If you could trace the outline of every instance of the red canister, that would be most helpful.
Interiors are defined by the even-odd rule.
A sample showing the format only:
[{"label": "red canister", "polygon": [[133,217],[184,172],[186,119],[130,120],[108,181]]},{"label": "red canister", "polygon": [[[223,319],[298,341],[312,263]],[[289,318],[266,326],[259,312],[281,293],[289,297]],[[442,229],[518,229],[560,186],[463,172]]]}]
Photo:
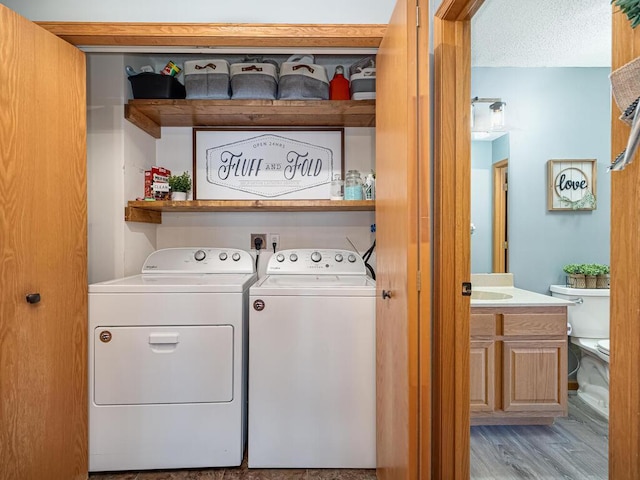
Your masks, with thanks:
[{"label": "red canister", "polygon": [[344,68],[340,65],[338,65],[335,70],[334,77],[330,82],[329,89],[329,96],[330,100],[350,100],[349,82],[344,76]]}]

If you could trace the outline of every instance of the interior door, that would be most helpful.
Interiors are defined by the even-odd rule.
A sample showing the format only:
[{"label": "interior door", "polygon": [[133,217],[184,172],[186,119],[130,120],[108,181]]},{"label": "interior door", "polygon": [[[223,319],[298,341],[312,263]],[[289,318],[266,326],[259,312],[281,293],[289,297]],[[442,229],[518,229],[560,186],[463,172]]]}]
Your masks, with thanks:
[{"label": "interior door", "polygon": [[377,470],[379,480],[429,478],[419,473],[429,471],[429,445],[430,431],[421,422],[429,423],[430,388],[429,384],[430,346],[429,282],[430,266],[428,215],[429,181],[428,156],[428,4],[418,5],[416,0],[398,0],[377,55],[376,145],[377,193],[376,201],[378,293],[376,314],[377,334]]},{"label": "interior door", "polygon": [[27,480],[46,478],[52,480],[83,479],[87,477],[87,265],[85,68],[84,55],[74,47],[0,5],[0,53],[4,66],[0,72],[0,287],[0,474],[3,479]]}]

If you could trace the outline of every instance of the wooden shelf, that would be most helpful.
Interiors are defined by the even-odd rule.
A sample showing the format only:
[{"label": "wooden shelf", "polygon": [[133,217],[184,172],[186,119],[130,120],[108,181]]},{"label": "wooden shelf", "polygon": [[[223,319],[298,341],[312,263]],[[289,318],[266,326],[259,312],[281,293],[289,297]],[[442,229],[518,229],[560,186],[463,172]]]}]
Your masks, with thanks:
[{"label": "wooden shelf", "polygon": [[266,212],[313,212],[328,211],[332,212],[339,211],[375,211],[375,201],[371,200],[356,201],[344,200],[197,200],[193,201],[129,201],[125,211],[125,221],[162,224],[162,212]]},{"label": "wooden shelf", "polygon": [[375,100],[360,100],[356,101],[346,100],[335,101],[327,100],[305,101],[275,100],[153,100],[133,99],[125,107],[125,118],[155,138],[160,138],[161,127],[224,126],[248,126],[323,127],[336,126],[345,127],[375,127]]}]

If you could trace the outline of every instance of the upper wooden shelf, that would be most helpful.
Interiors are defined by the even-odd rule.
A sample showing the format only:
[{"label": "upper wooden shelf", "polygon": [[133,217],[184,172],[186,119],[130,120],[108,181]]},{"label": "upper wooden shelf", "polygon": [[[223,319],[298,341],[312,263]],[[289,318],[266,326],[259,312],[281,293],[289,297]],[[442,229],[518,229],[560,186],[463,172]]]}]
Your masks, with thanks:
[{"label": "upper wooden shelf", "polygon": [[346,200],[196,200],[194,201],[129,201],[125,211],[125,221],[162,224],[161,212],[235,212],[239,211],[248,212],[268,211],[273,212],[308,212],[331,211],[375,211],[375,200],[356,201]]},{"label": "upper wooden shelf", "polygon": [[301,47],[378,48],[388,26],[380,24],[258,24],[180,23],[82,22],[35,22],[40,26],[76,46],[115,46],[119,47],[134,46],[187,47],[276,47],[292,48]]},{"label": "upper wooden shelf", "polygon": [[265,100],[145,100],[130,100],[125,107],[125,118],[155,138],[161,138],[161,127],[222,126],[280,126],[303,127],[318,126],[375,127],[375,100],[341,101],[322,100],[314,101]]}]

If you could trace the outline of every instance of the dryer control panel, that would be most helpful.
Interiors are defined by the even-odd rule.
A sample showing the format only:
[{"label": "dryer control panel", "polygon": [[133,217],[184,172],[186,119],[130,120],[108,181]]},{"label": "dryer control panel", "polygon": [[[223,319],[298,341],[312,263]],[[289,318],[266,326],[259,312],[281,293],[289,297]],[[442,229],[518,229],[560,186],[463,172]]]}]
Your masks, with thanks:
[{"label": "dryer control panel", "polygon": [[280,274],[295,275],[317,275],[321,274],[334,275],[366,275],[366,268],[363,260],[357,252],[337,249],[292,249],[290,250],[282,250],[271,256],[266,271],[268,275]]},{"label": "dryer control panel", "polygon": [[158,250],[149,255],[144,264],[142,270],[142,274],[194,274],[251,273],[255,273],[255,265],[252,255],[247,251],[231,248],[191,247],[193,248],[171,248]]}]

